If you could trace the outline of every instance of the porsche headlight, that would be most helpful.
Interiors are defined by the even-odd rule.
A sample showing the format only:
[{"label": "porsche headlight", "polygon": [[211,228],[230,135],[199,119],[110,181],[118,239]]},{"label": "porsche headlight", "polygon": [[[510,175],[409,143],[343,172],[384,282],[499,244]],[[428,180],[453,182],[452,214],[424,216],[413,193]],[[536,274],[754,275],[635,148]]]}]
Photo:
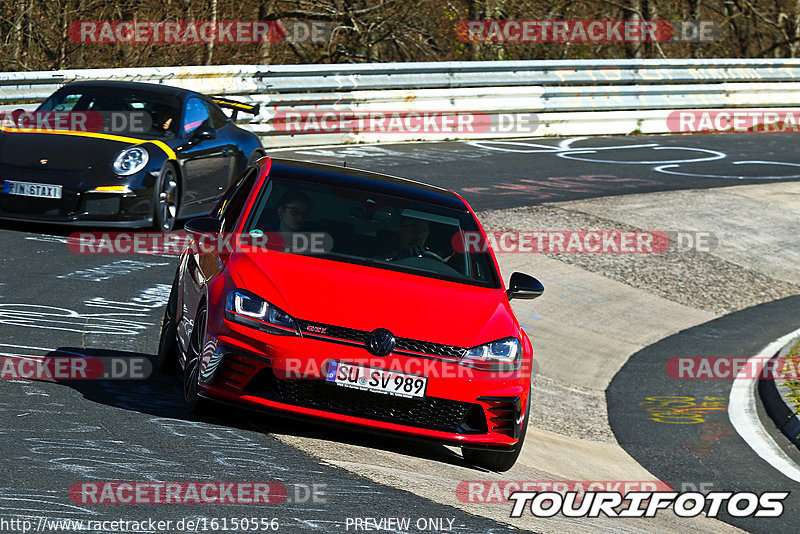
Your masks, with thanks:
[{"label": "porsche headlight", "polygon": [[479,368],[490,369],[512,369],[517,367],[522,357],[522,348],[519,340],[513,337],[508,337],[469,349],[462,358],[463,364]]},{"label": "porsche headlight", "polygon": [[226,301],[225,316],[227,320],[275,334],[288,335],[297,335],[298,329],[295,320],[289,315],[265,300],[247,291],[237,288],[229,293]]},{"label": "porsche headlight", "polygon": [[149,155],[146,149],[139,147],[132,147],[124,150],[117,155],[112,165],[113,170],[117,175],[126,176],[134,174],[140,171],[145,167],[149,160]]}]

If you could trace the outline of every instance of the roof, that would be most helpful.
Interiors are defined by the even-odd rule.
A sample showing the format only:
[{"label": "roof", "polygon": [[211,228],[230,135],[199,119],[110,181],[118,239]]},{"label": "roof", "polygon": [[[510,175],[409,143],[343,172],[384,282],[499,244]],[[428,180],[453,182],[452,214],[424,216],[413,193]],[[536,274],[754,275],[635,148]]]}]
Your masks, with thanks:
[{"label": "roof", "polygon": [[328,183],[340,186],[371,190],[377,192],[407,198],[460,210],[467,210],[465,202],[453,191],[416,181],[379,173],[335,165],[288,159],[271,158],[272,166],[269,172],[270,176],[278,176],[283,178],[298,179],[320,183]]},{"label": "roof", "polygon": [[100,80],[96,81],[84,81],[72,82],[65,85],[61,89],[67,88],[72,89],[79,87],[104,88],[115,89],[123,89],[145,91],[159,94],[165,96],[180,96],[185,93],[200,94],[193,91],[172,86],[146,83],[121,81],[109,81]]}]

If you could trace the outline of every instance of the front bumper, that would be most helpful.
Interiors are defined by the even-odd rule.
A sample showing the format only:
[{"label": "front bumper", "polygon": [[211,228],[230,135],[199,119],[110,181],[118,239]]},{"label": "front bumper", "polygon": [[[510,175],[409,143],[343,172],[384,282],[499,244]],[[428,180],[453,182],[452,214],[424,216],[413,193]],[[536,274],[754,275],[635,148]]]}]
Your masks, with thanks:
[{"label": "front bumper", "polygon": [[[287,415],[317,418],[333,424],[355,425],[371,431],[395,433],[469,447],[507,450],[517,443],[529,394],[530,378],[521,371],[496,375],[434,358],[415,358],[393,354],[383,358],[374,357],[361,347],[345,346],[306,337],[272,335],[225,321],[219,331],[211,332],[211,325],[201,368],[201,391],[206,397],[256,408],[277,411]],[[381,393],[346,388],[324,381],[329,360],[393,369],[429,377],[425,398],[404,398]]]},{"label": "front bumper", "polygon": [[144,228],[152,226],[153,222],[152,217],[146,218],[118,218],[115,220],[111,220],[100,217],[92,217],[88,214],[79,214],[73,217],[59,218],[48,218],[20,217],[12,214],[10,215],[0,210],[0,220],[4,220],[14,222],[73,226],[82,227],[115,228]]},{"label": "front bumper", "polygon": [[[153,210],[153,186],[151,177],[135,175],[130,180],[122,181],[114,176],[104,182],[123,185],[129,182],[135,184],[128,193],[111,193],[90,191],[95,187],[96,178],[89,180],[77,173],[61,172],[41,172],[35,176],[31,176],[29,171],[9,167],[2,167],[3,174],[0,178],[0,219],[27,222],[90,226],[125,227],[144,227],[152,224]],[[61,185],[63,196],[59,199],[22,196],[5,193],[4,180]]]}]

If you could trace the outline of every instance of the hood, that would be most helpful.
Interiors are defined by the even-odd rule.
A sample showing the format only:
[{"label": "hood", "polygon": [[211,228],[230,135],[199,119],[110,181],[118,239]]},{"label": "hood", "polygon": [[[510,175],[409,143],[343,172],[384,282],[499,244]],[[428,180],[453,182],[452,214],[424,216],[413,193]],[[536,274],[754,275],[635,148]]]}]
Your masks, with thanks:
[{"label": "hood", "polygon": [[246,289],[266,299],[296,318],[369,331],[378,328],[386,328],[399,337],[465,347],[470,347],[512,335],[515,321],[504,291],[330,260],[278,252],[266,252],[257,254],[236,253],[231,257],[232,265]]},{"label": "hood", "polygon": [[[130,142],[70,134],[0,132],[0,164],[31,169],[46,169],[50,171],[81,171],[110,164],[115,156],[122,150],[134,144]],[[43,159],[49,160],[45,166],[39,162]]]}]

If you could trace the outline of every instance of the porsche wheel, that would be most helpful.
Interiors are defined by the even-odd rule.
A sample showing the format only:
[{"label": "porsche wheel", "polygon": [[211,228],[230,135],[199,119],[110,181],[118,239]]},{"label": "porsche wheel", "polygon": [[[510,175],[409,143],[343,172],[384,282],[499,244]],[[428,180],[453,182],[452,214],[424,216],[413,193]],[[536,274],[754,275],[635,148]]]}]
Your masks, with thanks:
[{"label": "porsche wheel", "polygon": [[179,210],[180,196],[179,179],[174,164],[167,162],[161,170],[159,177],[156,183],[154,203],[153,225],[158,231],[169,232],[174,228]]}]

